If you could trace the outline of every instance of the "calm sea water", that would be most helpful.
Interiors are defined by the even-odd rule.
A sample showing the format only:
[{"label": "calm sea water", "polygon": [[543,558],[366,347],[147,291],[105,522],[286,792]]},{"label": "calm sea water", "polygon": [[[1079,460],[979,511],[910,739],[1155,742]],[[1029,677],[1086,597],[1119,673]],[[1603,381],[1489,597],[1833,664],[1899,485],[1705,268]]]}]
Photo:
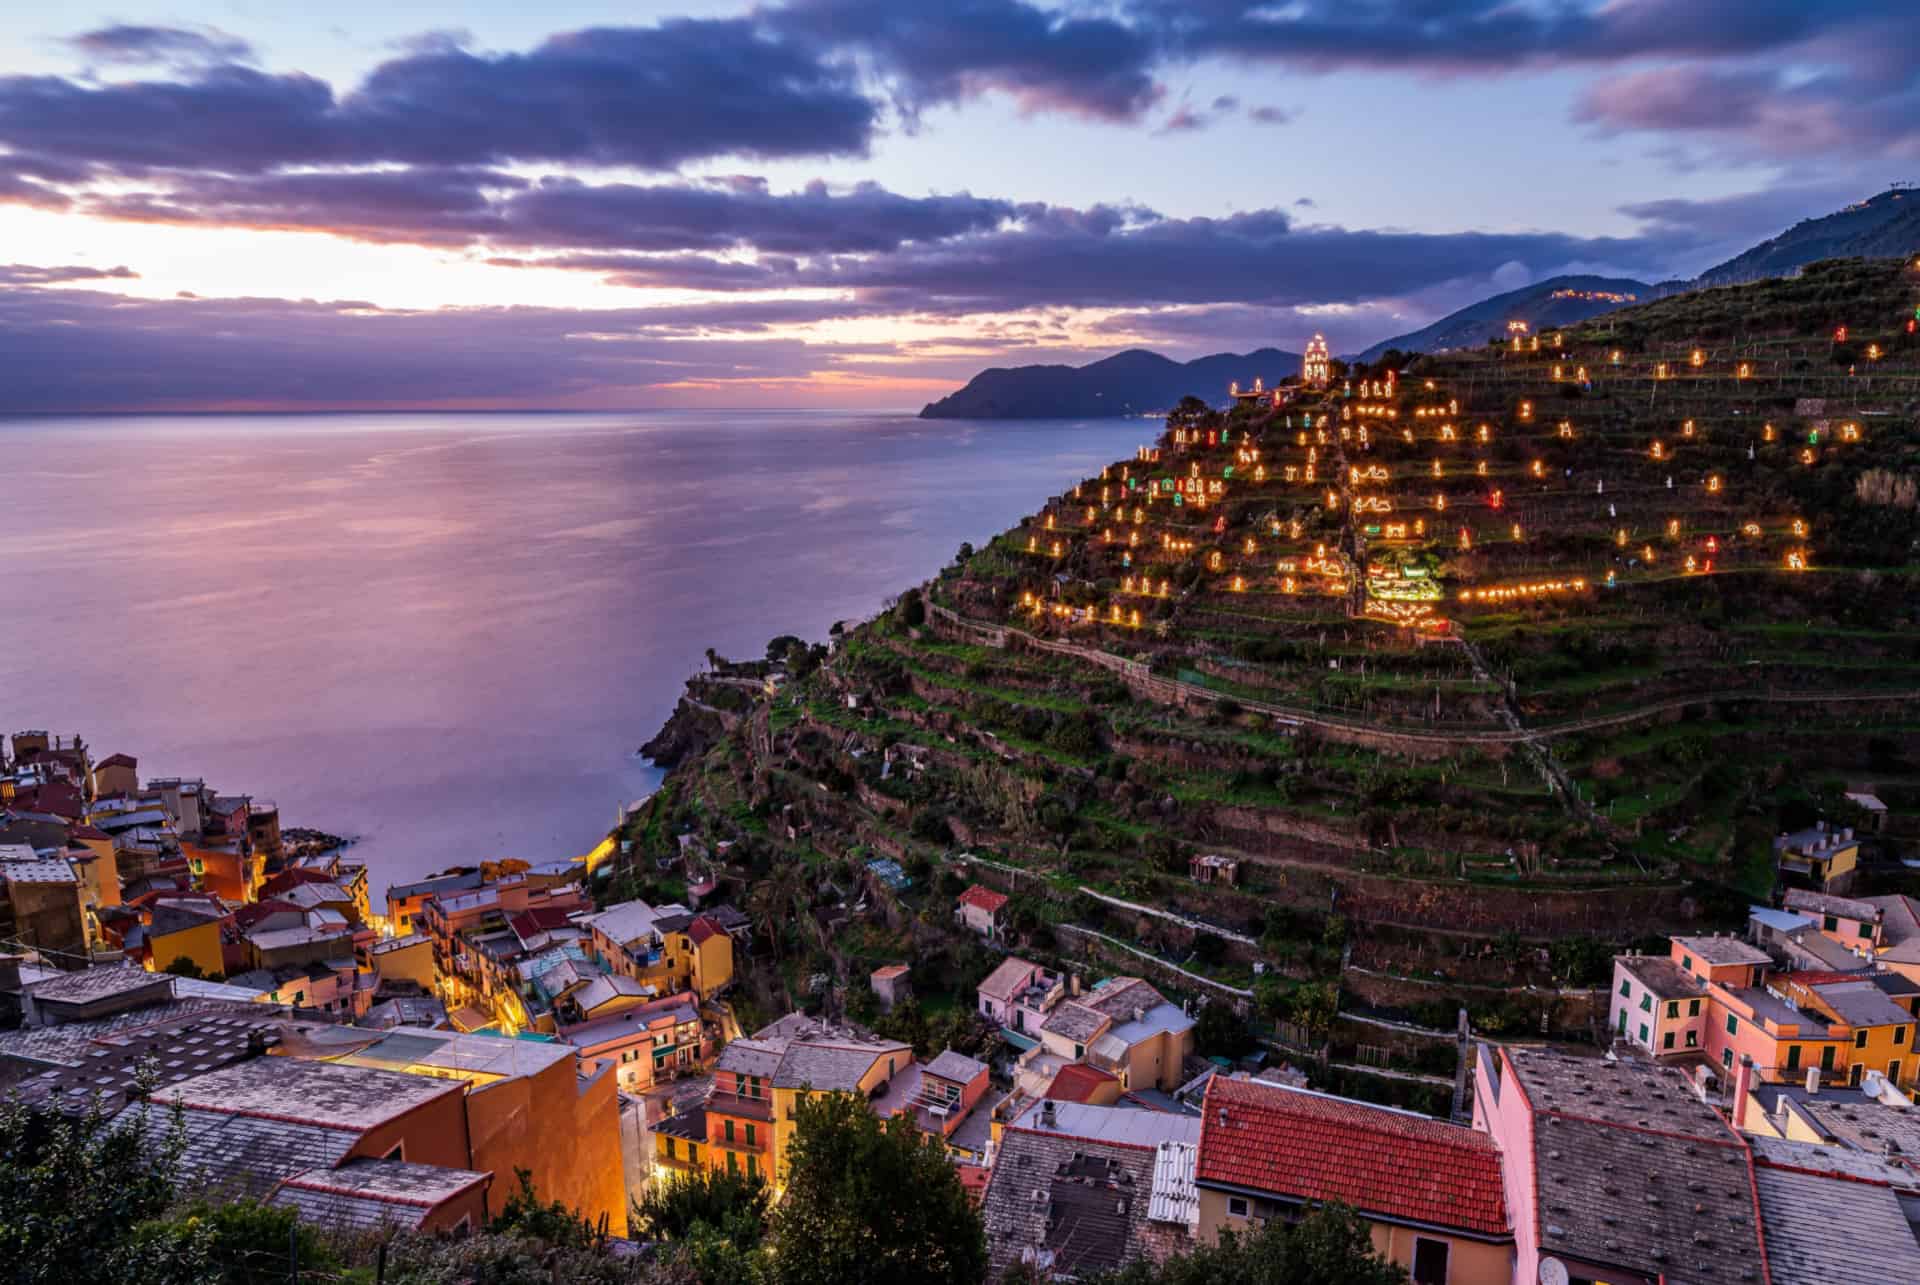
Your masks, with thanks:
[{"label": "calm sea water", "polygon": [[668,412],[612,415],[339,415],[0,420],[0,560],[10,583],[0,615],[0,727],[83,732],[98,753],[133,752],[144,775],[202,775],[217,789],[277,800],[285,822],[357,836],[377,888],[454,863],[504,855],[543,861],[585,852],[612,823],[617,805],[644,795],[659,778],[633,751],[659,727],[707,646],[745,657],[782,632],[823,640],[832,621],[870,615],[886,597],[936,571],[964,539],[979,542],[1152,434],[1142,421],[982,423],[843,413]]}]

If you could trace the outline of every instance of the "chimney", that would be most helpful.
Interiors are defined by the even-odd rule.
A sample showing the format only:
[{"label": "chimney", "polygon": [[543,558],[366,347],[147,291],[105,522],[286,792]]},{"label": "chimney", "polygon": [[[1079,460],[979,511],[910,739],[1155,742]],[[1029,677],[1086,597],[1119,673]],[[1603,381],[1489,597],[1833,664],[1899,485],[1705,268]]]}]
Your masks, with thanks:
[{"label": "chimney", "polygon": [[1051,1127],[1055,1124],[1056,1114],[1054,1100],[1046,1099],[1042,1101],[1040,1114],[1041,1122],[1044,1126]]},{"label": "chimney", "polygon": [[1745,1116],[1747,1111],[1753,1071],[1753,1062],[1749,1055],[1741,1055],[1733,1087],[1732,1120],[1734,1128],[1743,1131]]},{"label": "chimney", "polygon": [[1815,1095],[1819,1092],[1821,1083],[1821,1074],[1818,1067],[1808,1067],[1805,1082],[1805,1091],[1810,1096]]}]

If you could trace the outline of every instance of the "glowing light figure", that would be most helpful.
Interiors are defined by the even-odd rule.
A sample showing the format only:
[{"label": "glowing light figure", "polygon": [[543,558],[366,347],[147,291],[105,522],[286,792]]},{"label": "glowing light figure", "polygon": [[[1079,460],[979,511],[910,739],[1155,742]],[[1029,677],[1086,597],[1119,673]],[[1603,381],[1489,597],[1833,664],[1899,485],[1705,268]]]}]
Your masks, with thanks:
[{"label": "glowing light figure", "polygon": [[1706,484],[1707,491],[1711,494],[1718,494],[1722,489],[1722,479],[1717,475],[1713,475],[1708,477]]},{"label": "glowing light figure", "polygon": [[1652,444],[1650,451],[1651,458],[1657,461],[1666,459],[1665,450],[1663,443],[1656,439]]},{"label": "glowing light figure", "polygon": [[1804,537],[1807,531],[1807,527],[1805,521],[1800,519],[1794,519],[1791,524],[1791,528],[1792,534],[1796,537]]},{"label": "glowing light figure", "polygon": [[1628,534],[1625,528],[1619,528],[1616,534],[1616,545],[1624,548],[1627,542]]},{"label": "glowing light figure", "polygon": [[1533,416],[1533,403],[1530,401],[1522,401],[1519,406],[1518,411],[1518,417],[1523,421],[1530,421]]},{"label": "glowing light figure", "polygon": [[1849,329],[1845,326],[1836,327],[1834,334],[1834,342],[1837,344],[1846,343]]},{"label": "glowing light figure", "polygon": [[1775,428],[1771,423],[1763,424],[1763,441],[1770,444],[1776,440],[1776,432]]},{"label": "glowing light figure", "polygon": [[1665,380],[1668,376],[1668,368],[1667,363],[1662,362],[1656,364],[1655,371],[1655,376],[1656,380]]},{"label": "glowing light figure", "polygon": [[1521,525],[1517,523],[1511,527],[1512,539],[1516,542],[1521,542],[1523,539],[1523,529]]},{"label": "glowing light figure", "polygon": [[1542,460],[1536,458],[1531,463],[1531,471],[1536,478],[1544,477],[1544,465]]},{"label": "glowing light figure", "polygon": [[1737,365],[1736,375],[1737,379],[1744,380],[1750,378],[1752,373],[1751,363],[1746,362],[1742,362]]},{"label": "glowing light figure", "polygon": [[1804,549],[1787,552],[1785,559],[1785,568],[1790,571],[1804,571],[1808,568]]},{"label": "glowing light figure", "polygon": [[1706,359],[1704,351],[1695,348],[1690,355],[1689,362],[1692,367],[1696,369],[1704,367]]},{"label": "glowing light figure", "polygon": [[1695,422],[1690,419],[1683,423],[1683,438],[1692,439],[1695,435]]},{"label": "glowing light figure", "polygon": [[1805,465],[1810,466],[1816,463],[1816,454],[1814,450],[1810,448],[1803,448],[1801,455],[1801,462]]},{"label": "glowing light figure", "polygon": [[1759,537],[1762,533],[1762,529],[1758,523],[1754,522],[1747,522],[1741,527],[1742,534],[1751,537]]},{"label": "glowing light figure", "polygon": [[1680,533],[1680,523],[1678,519],[1670,519],[1667,525],[1667,535],[1671,538],[1678,538]]}]

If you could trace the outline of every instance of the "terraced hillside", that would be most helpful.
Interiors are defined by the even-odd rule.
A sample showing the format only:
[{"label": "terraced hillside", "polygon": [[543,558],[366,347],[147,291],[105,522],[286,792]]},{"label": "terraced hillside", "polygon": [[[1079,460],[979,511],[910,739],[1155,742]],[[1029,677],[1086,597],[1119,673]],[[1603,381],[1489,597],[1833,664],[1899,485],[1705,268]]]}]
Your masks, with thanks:
[{"label": "terraced hillside", "polygon": [[[761,886],[795,862],[857,878],[869,858],[900,860],[913,884],[872,890],[889,909],[876,956],[924,947],[943,930],[941,890],[974,879],[1017,892],[1018,928],[1061,947],[1174,959],[1216,988],[1250,989],[1255,966],[1302,981],[1326,975],[1340,951],[1389,973],[1446,969],[1514,981],[1515,940],[1622,942],[1663,930],[1709,927],[1772,887],[1769,838],[1782,824],[1846,815],[1841,788],[1906,780],[1920,743],[1920,508],[1919,264],[1858,260],[1816,265],[1796,278],[1670,298],[1569,329],[1391,369],[1356,367],[1325,389],[1218,413],[1186,403],[1152,442],[1060,495],[839,641],[830,659],[798,648],[778,696],[754,695],[738,670],[704,680],[676,718],[682,765],[627,834],[634,852],[664,854],[676,829],[732,840],[733,875]],[[1205,853],[1239,861],[1237,885],[1196,880],[1189,861]],[[843,975],[859,957],[821,928],[815,940]]]}]

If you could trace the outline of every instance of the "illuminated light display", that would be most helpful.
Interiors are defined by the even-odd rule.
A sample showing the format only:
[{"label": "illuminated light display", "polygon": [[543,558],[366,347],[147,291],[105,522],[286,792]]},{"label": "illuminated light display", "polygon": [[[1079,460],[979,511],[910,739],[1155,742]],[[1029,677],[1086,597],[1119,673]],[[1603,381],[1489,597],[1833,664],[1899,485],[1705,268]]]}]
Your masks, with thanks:
[{"label": "illuminated light display", "polygon": [[1751,377],[1752,371],[1751,364],[1747,362],[1742,362],[1738,364],[1736,371],[1736,378],[1743,380]]},{"label": "illuminated light display", "polygon": [[1476,463],[1476,475],[1483,477],[1487,476],[1487,461],[1481,460]]},{"label": "illuminated light display", "polygon": [[1244,592],[1245,586],[1244,578],[1236,574],[1231,583],[1231,588],[1233,592]]},{"label": "illuminated light display", "polygon": [[1045,527],[1049,531],[1055,530],[1055,519],[1053,514],[1049,513],[1047,517]]},{"label": "illuminated light display", "polygon": [[1374,465],[1363,468],[1356,466],[1350,468],[1350,482],[1356,485],[1369,482],[1376,483],[1386,483],[1389,479],[1390,473],[1384,466]]},{"label": "illuminated light display", "polygon": [[1490,426],[1482,423],[1478,428],[1477,432],[1478,440],[1483,443],[1490,442],[1491,438]]},{"label": "illuminated light display", "polygon": [[1352,502],[1353,511],[1357,514],[1379,513],[1383,514],[1393,512],[1393,507],[1391,501],[1383,497],[1375,496],[1358,496]]},{"label": "illuminated light display", "polygon": [[1689,363],[1693,368],[1698,369],[1704,367],[1706,359],[1706,355],[1703,350],[1696,349],[1690,354]]},{"label": "illuminated light display", "polygon": [[1518,413],[1518,418],[1524,421],[1530,421],[1533,416],[1533,403],[1530,401],[1523,401],[1519,404]]},{"label": "illuminated light display", "polygon": [[1445,621],[1435,616],[1431,603],[1379,602],[1369,599],[1363,614],[1371,619],[1406,628],[1416,628],[1434,630],[1444,630],[1447,626]]},{"label": "illuminated light display", "polygon": [[1504,503],[1504,494],[1502,489],[1496,489],[1491,494],[1488,501],[1490,507],[1497,510],[1503,507]]},{"label": "illuminated light display", "polygon": [[1679,538],[1681,526],[1679,519],[1670,519],[1667,525],[1667,534],[1669,538]]},{"label": "illuminated light display", "polygon": [[1434,499],[1434,505],[1438,511],[1444,511],[1447,503],[1445,493],[1436,493]]},{"label": "illuminated light display", "polygon": [[1721,478],[1717,475],[1710,475],[1706,481],[1706,488],[1709,493],[1716,494],[1720,493],[1723,483]]},{"label": "illuminated light display", "polygon": [[1062,555],[1062,544],[1058,541],[1054,541],[1050,547],[1050,556],[1057,559]]},{"label": "illuminated light display", "polygon": [[1542,478],[1545,474],[1543,461],[1537,458],[1531,461],[1530,470],[1535,478]]},{"label": "illuminated light display", "polygon": [[1337,492],[1329,490],[1326,494],[1326,507],[1330,510],[1339,508],[1339,496]]},{"label": "illuminated light display", "polygon": [[1791,571],[1805,571],[1808,567],[1805,550],[1795,550],[1788,552],[1785,556],[1785,569]]},{"label": "illuminated light display", "polygon": [[1816,452],[1810,448],[1803,448],[1800,458],[1803,464],[1810,466],[1816,463],[1817,457]]},{"label": "illuminated light display", "polygon": [[1623,358],[1623,354],[1621,350],[1615,349],[1610,353],[1610,363],[1616,366],[1622,364]]},{"label": "illuminated light display", "polygon": [[1762,529],[1758,523],[1752,522],[1746,522],[1741,529],[1742,534],[1751,537],[1759,537],[1762,533]]},{"label": "illuminated light display", "polygon": [[1791,524],[1791,530],[1793,535],[1797,537],[1804,537],[1807,532],[1807,527],[1805,521],[1800,519],[1794,519]]},{"label": "illuminated light display", "polygon": [[1522,525],[1515,522],[1511,529],[1512,539],[1516,542],[1522,542],[1524,535]]},{"label": "illuminated light display", "polygon": [[1668,367],[1666,362],[1656,363],[1655,372],[1655,376],[1656,380],[1665,380],[1668,376]]},{"label": "illuminated light display", "polygon": [[1030,553],[1034,553],[1038,551],[1037,538],[1030,536],[1027,545],[1026,551]]},{"label": "illuminated light display", "polygon": [[1461,602],[1502,602],[1586,592],[1589,583],[1583,578],[1566,580],[1547,581],[1459,590],[1457,597]]},{"label": "illuminated light display", "polygon": [[1323,335],[1316,333],[1307,346],[1303,359],[1302,378],[1305,385],[1314,388],[1324,388],[1330,380],[1330,355]]},{"label": "illuminated light display", "polygon": [[1846,343],[1849,329],[1845,326],[1836,327],[1834,334],[1834,343]]},{"label": "illuminated light display", "polygon": [[1695,421],[1690,419],[1684,422],[1682,431],[1685,438],[1692,439],[1696,433]]},{"label": "illuminated light display", "polygon": [[1243,547],[1244,554],[1248,555],[1252,555],[1256,553],[1256,542],[1252,537],[1248,537],[1245,541]]},{"label": "illuminated light display", "polygon": [[1462,551],[1469,551],[1473,548],[1471,533],[1467,527],[1463,526],[1459,529],[1458,546]]},{"label": "illuminated light display", "polygon": [[1882,350],[1876,342],[1875,344],[1870,344],[1867,350],[1867,355],[1870,361],[1878,361],[1882,355]]},{"label": "illuminated light display", "polygon": [[1441,426],[1439,433],[1440,440],[1448,442],[1452,442],[1457,440],[1456,433],[1454,426],[1450,424]]},{"label": "illuminated light display", "polygon": [[1562,421],[1558,427],[1558,436],[1563,439],[1571,439],[1575,436],[1573,426],[1570,421]]},{"label": "illuminated light display", "polygon": [[1656,439],[1652,444],[1650,451],[1651,458],[1655,460],[1663,460],[1666,458],[1665,449],[1662,442]]},{"label": "illuminated light display", "polygon": [[1619,547],[1625,547],[1628,538],[1628,534],[1625,528],[1619,528],[1616,533],[1616,545]]},{"label": "illuminated light display", "polygon": [[1852,423],[1847,423],[1840,426],[1839,434],[1842,441],[1857,442],[1860,438],[1860,432],[1858,424]]},{"label": "illuminated light display", "polygon": [[1771,423],[1763,424],[1763,442],[1771,443],[1776,440],[1776,432],[1775,428]]}]

